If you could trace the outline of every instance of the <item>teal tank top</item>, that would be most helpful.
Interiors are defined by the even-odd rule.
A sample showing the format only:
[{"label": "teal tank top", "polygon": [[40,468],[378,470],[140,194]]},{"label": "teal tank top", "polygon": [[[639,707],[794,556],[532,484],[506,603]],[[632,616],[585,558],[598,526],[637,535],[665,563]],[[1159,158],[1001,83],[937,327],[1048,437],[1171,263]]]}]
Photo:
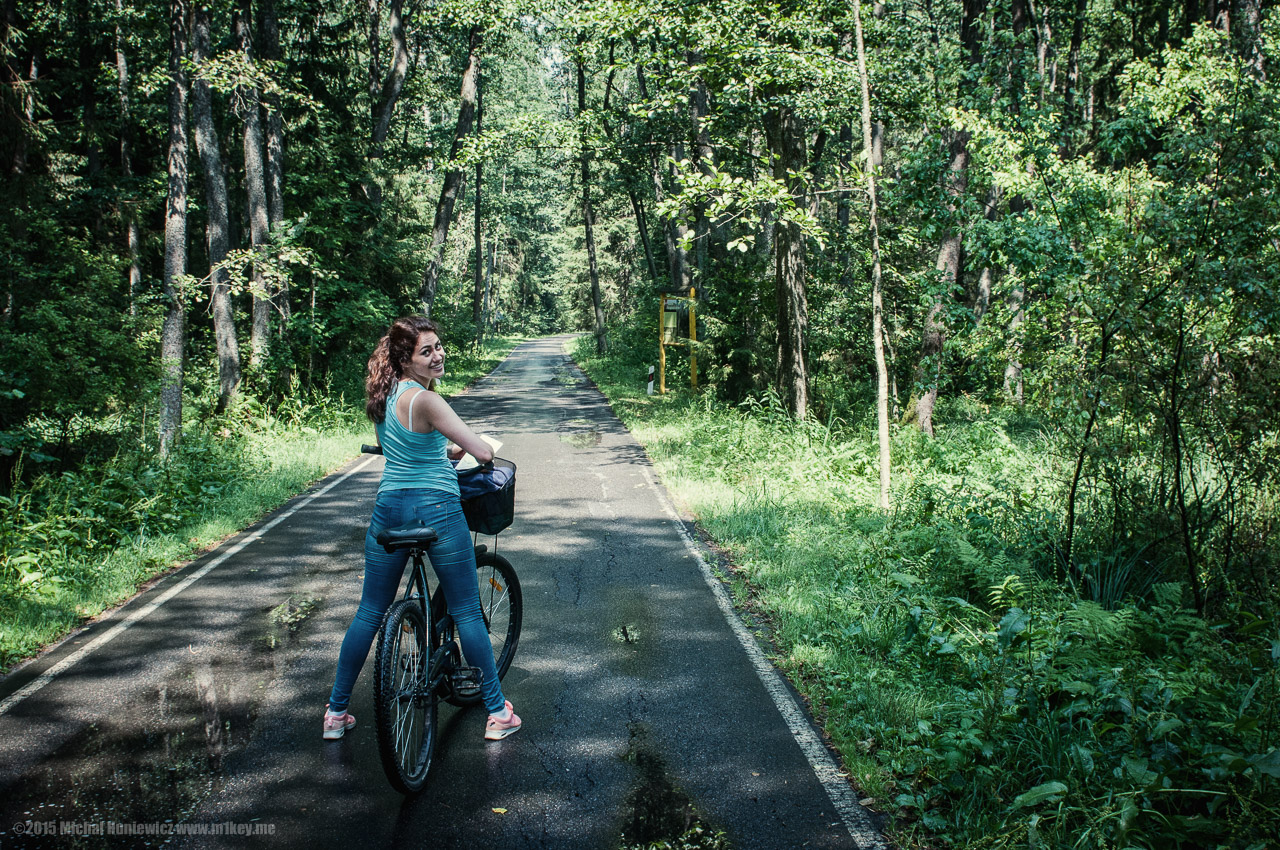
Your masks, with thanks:
[{"label": "teal tank top", "polygon": [[[446,454],[447,438],[437,430],[427,433],[414,433],[401,423],[395,412],[398,397],[406,390],[413,388],[425,389],[416,381],[406,380],[399,382],[387,399],[385,420],[376,425],[376,432],[385,457],[385,465],[377,492],[401,489],[430,489],[459,498],[459,489],[456,473]],[[423,403],[414,405],[416,414],[424,409]]]}]

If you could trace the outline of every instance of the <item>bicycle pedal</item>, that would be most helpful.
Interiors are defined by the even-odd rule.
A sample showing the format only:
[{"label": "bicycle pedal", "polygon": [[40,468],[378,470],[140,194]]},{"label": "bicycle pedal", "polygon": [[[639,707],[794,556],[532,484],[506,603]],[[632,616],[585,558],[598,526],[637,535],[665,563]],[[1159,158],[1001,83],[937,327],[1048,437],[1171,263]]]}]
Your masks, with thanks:
[{"label": "bicycle pedal", "polygon": [[459,667],[452,674],[451,681],[455,692],[463,696],[469,696],[479,692],[481,675],[480,670],[474,667]]}]

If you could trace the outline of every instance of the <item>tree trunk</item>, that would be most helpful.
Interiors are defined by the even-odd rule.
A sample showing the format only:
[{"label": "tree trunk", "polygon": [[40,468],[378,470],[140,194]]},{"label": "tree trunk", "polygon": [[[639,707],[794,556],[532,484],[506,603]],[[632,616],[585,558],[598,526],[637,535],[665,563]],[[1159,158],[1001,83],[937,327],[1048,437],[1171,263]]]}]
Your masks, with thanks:
[{"label": "tree trunk", "polygon": [[[839,271],[839,289],[844,292],[852,291],[854,283],[854,266],[850,228],[852,212],[852,193],[850,185],[851,180],[853,133],[852,125],[846,121],[840,125],[837,162],[837,189],[835,197],[836,213],[836,241],[837,247],[836,260]],[[854,49],[856,58],[856,42]]]},{"label": "tree trunk", "polygon": [[[192,90],[192,109],[195,127],[195,139],[203,170],[207,212],[206,231],[210,267],[211,306],[218,362],[219,388],[216,410],[220,413],[227,408],[238,388],[241,376],[239,351],[234,322],[228,271],[224,266],[229,249],[229,221],[227,189],[213,116],[211,87],[204,79],[196,78]],[[210,0],[197,0],[194,14],[193,61],[200,70],[210,57]]]},{"label": "tree trunk", "polygon": [[186,121],[187,79],[186,74],[188,5],[186,0],[170,0],[170,37],[168,115],[168,181],[164,236],[163,290],[166,301],[166,312],[161,331],[161,361],[159,451],[161,458],[167,458],[180,438],[182,415],[183,360],[185,343],[185,319],[182,278],[186,275],[187,175],[188,142]]},{"label": "tree trunk", "polygon": [[[420,293],[424,313],[429,316],[433,305],[444,258],[445,244],[464,172],[459,168],[453,167],[445,175],[440,198],[437,204],[429,253],[429,259]],[[460,109],[453,142],[450,151],[450,162],[456,159],[461,142],[471,131],[476,109],[480,60],[481,32],[477,26],[470,31],[468,61],[462,79]]]},{"label": "tree trunk", "polygon": [[[580,124],[579,130],[580,152],[580,171],[582,186],[582,203],[586,245],[588,257],[588,268],[594,317],[594,331],[597,353],[604,354],[607,350],[607,341],[604,315],[601,297],[594,232],[593,210],[590,189],[590,150],[587,143],[585,126]],[[577,89],[578,117],[581,122],[586,105],[585,67],[580,61],[577,65]]]},{"label": "tree trunk", "polygon": [[1189,579],[1198,613],[1204,614],[1205,599],[1204,590],[1199,574],[1198,559],[1186,495],[1188,483],[1185,479],[1184,464],[1189,467],[1193,463],[1191,452],[1184,445],[1181,410],[1182,405],[1181,374],[1185,358],[1187,329],[1184,312],[1179,308],[1177,343],[1175,347],[1172,373],[1168,381],[1169,408],[1165,418],[1170,440],[1170,449],[1173,454],[1175,496]]},{"label": "tree trunk", "polygon": [[[1011,314],[1009,336],[1011,341],[1009,362],[1006,367],[1005,378],[1006,391],[1014,402],[1020,406],[1023,402],[1022,350],[1020,329],[1024,321],[1026,296],[1025,283],[1015,269],[1009,268],[1009,278],[1016,281],[1008,297]],[[1014,0],[1013,26],[1016,46],[1013,61],[1014,72],[1010,78],[1012,112],[1019,116],[1023,86],[1021,52],[1025,49],[1021,43],[1021,37],[1030,16],[1026,6],[1027,0]],[[1031,208],[1031,203],[1019,192],[1009,199],[1010,216],[1020,216]],[[1034,176],[1034,163],[1028,166],[1030,176]]]},{"label": "tree trunk", "polygon": [[873,147],[869,78],[866,67],[865,52],[860,10],[861,0],[853,2],[858,70],[861,84],[861,113],[864,149],[868,152],[868,164],[866,171],[869,206],[869,232],[872,254],[872,273],[873,345],[877,376],[877,413],[879,456],[879,506],[883,511],[890,508],[891,460],[888,402],[888,372],[884,348],[883,300],[876,186],[876,164],[872,155]]},{"label": "tree trunk", "polygon": [[[982,269],[977,282],[977,286],[972,298],[972,309],[974,317],[975,328],[981,327],[985,315],[989,308],[995,277],[995,270],[987,263]],[[1002,200],[1002,192],[999,187],[993,184],[989,187],[984,204],[984,217],[990,222],[997,222],[1000,217],[999,211]]]},{"label": "tree trunk", "polygon": [[637,223],[637,228],[651,281],[656,286],[660,285],[657,269],[650,238],[644,206],[636,191],[629,186],[628,194]]},{"label": "tree trunk", "polygon": [[[128,308],[130,316],[136,316],[136,302],[141,292],[142,282],[140,259],[140,234],[136,202],[133,196],[132,148],[134,137],[134,130],[130,100],[129,68],[124,47],[122,27],[117,23],[115,35],[119,110],[120,114],[120,146],[121,168],[125,186],[125,198],[122,204],[125,219],[127,252],[129,257],[128,280]],[[116,16],[123,17],[123,0],[116,0]]]},{"label": "tree trunk", "polygon": [[[388,10],[388,28],[392,46],[392,61],[381,87],[381,92],[373,102],[376,111],[368,157],[372,164],[381,158],[383,145],[388,135],[395,107],[402,91],[407,74],[409,59],[402,10],[402,0],[391,0]],[[376,176],[371,175],[365,192],[375,204],[380,203],[382,191]],[[370,49],[377,49],[377,9],[371,5],[370,14]],[[376,90],[377,59],[375,54],[370,57],[370,92],[372,97]]]},{"label": "tree trunk", "polygon": [[[688,264],[683,244],[683,225],[675,218],[668,217],[662,221],[662,225],[667,257],[667,269],[670,291],[687,292],[691,280],[688,270]],[[650,163],[656,201],[661,204],[666,195],[663,180],[663,171],[659,161],[656,146],[650,144],[649,151]],[[642,100],[648,101],[647,85],[642,66],[637,65],[637,82]]]},{"label": "tree trunk", "polygon": [[[959,281],[962,255],[962,237],[953,224],[942,241],[935,266],[938,276],[937,290],[929,307],[923,324],[921,356],[916,371],[916,382],[919,393],[914,413],[917,425],[927,436],[934,436],[933,417],[941,374],[941,358],[945,342],[944,305]],[[956,132],[951,144],[947,184],[948,212],[954,214],[967,187],[967,167],[969,159],[967,144],[970,134],[965,129]]]},{"label": "tree trunk", "polygon": [[482,326],[488,330],[496,330],[497,294],[494,289],[494,271],[495,265],[496,239],[491,237],[487,244],[487,258],[485,266],[485,274],[483,299]]},{"label": "tree trunk", "polygon": [[1067,158],[1074,147],[1071,142],[1071,132],[1079,123],[1079,118],[1076,114],[1076,99],[1078,95],[1080,83],[1080,63],[1084,32],[1088,8],[1088,0],[1076,0],[1068,56],[1067,79],[1064,94],[1064,101],[1062,117],[1063,131],[1062,141],[1059,150],[1061,158]]},{"label": "tree trunk", "polygon": [[[0,24],[3,37],[0,41],[5,53],[4,69],[5,73],[4,85],[14,93],[15,109],[13,135],[13,150],[11,160],[6,164],[10,175],[17,176],[25,174],[27,169],[27,149],[28,137],[34,121],[34,83],[38,76],[38,58],[28,45],[15,43],[14,33],[25,30],[25,24],[19,17],[15,0],[4,0],[3,19]],[[23,49],[20,56],[18,51],[20,45]]]},{"label": "tree trunk", "polygon": [[[265,184],[269,230],[276,231],[284,220],[283,188],[285,147],[283,123],[279,94],[272,92],[265,95],[266,113],[265,142],[266,160]],[[274,0],[261,0],[259,7],[261,33],[264,58],[274,63],[281,60],[279,25]],[[273,304],[279,317],[279,332],[282,339],[287,335],[291,317],[291,309],[288,277],[282,277],[273,296]]]},{"label": "tree trunk", "polygon": [[[260,92],[256,86],[244,86],[236,91],[243,122],[243,142],[250,239],[254,255],[252,321],[250,337],[250,363],[260,368],[270,350],[270,333],[272,294],[268,289],[261,259],[267,248],[269,240],[269,219],[267,209],[263,150],[264,140],[260,115]],[[251,68],[254,64],[250,0],[239,0],[235,15],[235,33],[245,61]]]},{"label": "tree trunk", "polygon": [[1025,289],[1022,283],[1018,282],[1011,289],[1008,296],[1008,302],[1011,315],[1009,327],[1010,353],[1004,376],[1004,389],[1009,398],[1020,407],[1024,401],[1024,395],[1022,373],[1022,352],[1021,327],[1025,320]]},{"label": "tree trunk", "polygon": [[[265,95],[266,109],[266,195],[269,224],[271,228],[277,227],[284,219],[283,185],[284,163],[284,143],[283,122],[278,93],[271,92]],[[263,58],[274,63],[281,60],[279,25],[274,0],[260,0],[259,8]]]},{"label": "tree trunk", "polygon": [[376,127],[379,115],[380,67],[380,0],[367,0],[367,12],[368,74],[367,85],[368,89],[370,126]]},{"label": "tree trunk", "polygon": [[[777,384],[787,408],[798,421],[807,418],[808,397],[807,352],[807,302],[805,288],[805,237],[799,224],[780,220],[775,229],[775,289],[777,313]],[[803,204],[807,191],[804,181],[807,165],[805,130],[793,106],[783,105],[770,109],[764,121],[769,147],[774,156],[773,176],[788,187],[789,192]]]},{"label": "tree trunk", "polygon": [[[709,99],[705,83],[700,76],[694,81],[689,97],[689,112],[693,133],[690,145],[693,163],[702,175],[710,175],[713,162],[713,154],[706,122],[709,110]],[[699,201],[694,205],[693,250],[694,259],[693,265],[697,272],[696,281],[701,288],[708,270],[707,263],[711,233],[711,225],[707,217],[706,204]],[[691,51],[686,54],[686,61],[691,68],[702,63],[704,59],[700,52]]]},{"label": "tree trunk", "polygon": [[[81,98],[81,126],[86,176],[92,181],[97,177],[101,169],[101,158],[98,140],[96,90],[96,75],[98,63],[94,34],[90,25],[88,3],[72,4],[76,10],[76,38],[79,42],[78,61],[81,78],[80,94]],[[96,219],[94,224],[100,224],[100,219]]]},{"label": "tree trunk", "polygon": [[[655,286],[660,286],[656,264],[653,254],[643,203],[636,190],[634,181],[640,178],[638,172],[633,166],[624,166],[624,184],[636,220],[637,230],[651,280]],[[607,115],[610,108],[609,103],[614,73],[611,69],[609,77],[610,82],[606,87],[603,111]],[[601,124],[610,140],[615,140],[614,132],[606,116]],[[614,64],[614,53],[611,45],[610,56],[610,66]]]},{"label": "tree trunk", "polygon": [[1260,83],[1266,80],[1265,64],[1263,49],[1261,0],[1240,0],[1240,13],[1237,17],[1238,29],[1237,42],[1240,46],[1240,53],[1245,60],[1250,72]]},{"label": "tree trunk", "polygon": [[[941,358],[945,342],[944,305],[959,282],[962,256],[962,239],[957,225],[953,222],[941,242],[935,266],[938,273],[938,289],[923,322],[921,356],[916,369],[916,382],[919,393],[914,413],[917,424],[926,435],[934,436],[933,417],[941,374]],[[971,133],[963,129],[955,132],[950,144],[950,158],[947,174],[947,212],[954,215],[967,188],[968,144]],[[960,33],[961,43],[970,72],[981,63],[979,23],[986,7],[986,0],[964,0]],[[972,86],[972,82],[961,82],[961,96]]]}]

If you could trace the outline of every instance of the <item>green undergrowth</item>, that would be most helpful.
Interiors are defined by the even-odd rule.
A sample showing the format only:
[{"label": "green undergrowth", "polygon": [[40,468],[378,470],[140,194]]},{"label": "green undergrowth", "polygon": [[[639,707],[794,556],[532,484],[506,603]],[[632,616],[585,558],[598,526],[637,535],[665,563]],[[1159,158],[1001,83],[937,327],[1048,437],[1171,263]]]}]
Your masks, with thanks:
[{"label": "green undergrowth", "polygon": [[[118,450],[109,457],[90,457],[70,468],[41,471],[50,464],[24,459],[10,493],[0,496],[0,674],[107,609],[131,597],[142,584],[247,527],[359,453],[360,444],[373,441],[373,431],[360,406],[297,394],[270,408],[244,397],[227,414],[188,420],[176,452],[164,463],[146,446]],[[494,367],[519,340],[506,338],[492,342],[483,352],[451,353],[443,394],[454,394]],[[202,400],[196,399],[187,409],[199,411]]]},{"label": "green undergrowth", "polygon": [[[1131,575],[1123,558],[1112,564],[1109,583],[1057,579],[1046,542],[1058,526],[1063,484],[1070,477],[1050,429],[966,402],[940,411],[938,437],[928,441],[913,427],[895,428],[893,509],[875,509],[878,468],[874,421],[796,424],[771,396],[736,407],[686,393],[646,397],[634,357],[596,357],[586,341],[574,354],[651,457],[669,489],[726,554],[739,601],[770,622],[777,663],[803,693],[861,789],[892,817],[891,836],[903,847],[1272,848],[1280,831],[1280,644],[1274,610],[1253,600],[1227,600],[1208,618],[1192,610],[1188,591],[1162,573],[1155,582]],[[1102,575],[1108,560],[1097,556],[1091,575]]]}]

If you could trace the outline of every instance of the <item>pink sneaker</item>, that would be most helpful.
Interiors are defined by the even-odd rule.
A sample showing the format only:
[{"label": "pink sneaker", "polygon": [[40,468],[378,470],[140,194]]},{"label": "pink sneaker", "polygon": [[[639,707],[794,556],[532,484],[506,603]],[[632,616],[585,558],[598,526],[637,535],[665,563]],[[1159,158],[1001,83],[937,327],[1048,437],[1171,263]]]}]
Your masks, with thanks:
[{"label": "pink sneaker", "polygon": [[323,738],[329,740],[340,739],[348,729],[354,728],[357,719],[349,713],[335,714],[329,711],[327,704],[323,728]]},{"label": "pink sneaker", "polygon": [[490,714],[487,720],[485,734],[485,740],[500,740],[516,732],[520,729],[522,721],[514,712],[510,701],[505,701],[503,711],[498,714]]}]

